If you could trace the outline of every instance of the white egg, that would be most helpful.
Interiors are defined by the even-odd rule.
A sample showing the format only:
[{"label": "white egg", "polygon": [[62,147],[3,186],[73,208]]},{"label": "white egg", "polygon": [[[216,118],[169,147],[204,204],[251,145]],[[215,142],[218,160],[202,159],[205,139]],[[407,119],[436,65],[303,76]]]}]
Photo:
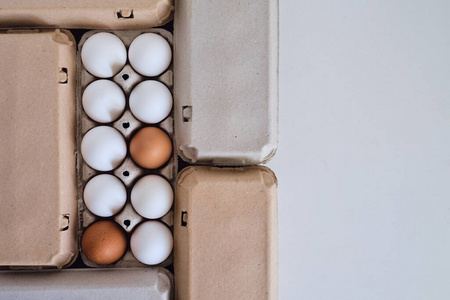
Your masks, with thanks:
[{"label": "white egg", "polygon": [[87,132],[83,138],[81,144],[81,153],[85,162],[91,167],[99,171],[109,171],[114,169],[119,166],[124,159],[127,153],[127,146],[124,138],[120,132],[113,128],[108,126],[98,126],[100,127],[95,127]]},{"label": "white egg", "polygon": [[85,88],[82,98],[83,109],[90,118],[100,123],[109,123],[118,119],[122,114],[125,108],[126,103],[125,96],[121,88],[115,83],[113,81],[102,79],[93,82]]},{"label": "white egg", "polygon": [[136,71],[142,75],[151,77],[160,75],[169,67],[172,57],[172,51],[168,42],[160,35],[153,33],[146,33],[140,35],[134,39],[130,46],[128,51],[130,64]]},{"label": "white egg", "polygon": [[156,175],[147,175],[139,180],[132,189],[130,198],[134,209],[142,216],[149,219],[156,219],[165,215],[170,209],[172,205],[174,196],[172,188],[169,182],[163,177]]},{"label": "white egg", "polygon": [[133,89],[130,95],[129,102],[131,111],[137,119],[143,122],[151,124],[159,123],[167,117],[172,109],[173,103],[172,95],[169,89],[161,82],[152,80],[148,80],[140,83]]},{"label": "white egg", "polygon": [[105,174],[94,176],[86,185],[84,191],[84,201],[87,208],[94,214],[101,217],[109,217],[114,215],[120,211],[126,202],[127,196],[126,189],[122,181],[113,175]]},{"label": "white egg", "polygon": [[81,51],[81,56],[82,62],[87,71],[96,77],[105,78],[111,77],[118,73],[124,66],[127,60],[127,52],[125,46],[119,37],[113,34],[105,32],[97,33],[89,37],[84,44]]},{"label": "white egg", "polygon": [[130,244],[131,250],[136,259],[145,264],[150,265],[155,265],[161,263],[169,257],[173,247],[173,237],[169,228],[164,224],[158,221],[146,221],[135,229],[131,237]]}]

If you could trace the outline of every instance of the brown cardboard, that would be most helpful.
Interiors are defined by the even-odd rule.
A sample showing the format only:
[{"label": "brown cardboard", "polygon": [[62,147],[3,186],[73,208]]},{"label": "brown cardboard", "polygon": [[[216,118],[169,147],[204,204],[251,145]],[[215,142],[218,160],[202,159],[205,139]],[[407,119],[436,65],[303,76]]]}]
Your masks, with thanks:
[{"label": "brown cardboard", "polygon": [[130,0],[125,2],[120,0],[97,1],[87,0],[79,0],[75,1],[71,0],[20,0],[14,1],[4,0],[0,0],[0,28],[25,27],[58,28],[114,29],[140,29],[153,27],[163,25],[172,19],[173,0]]},{"label": "brown cardboard", "polygon": [[0,294],[2,299],[44,299],[48,300],[59,299],[154,299],[168,300],[173,299],[173,276],[167,269],[161,268],[150,268],[144,269],[140,269],[70,269],[62,271],[47,270],[43,271],[16,271],[0,272]]},{"label": "brown cardboard", "polygon": [[0,202],[2,206],[0,213],[0,266],[23,267],[61,267],[69,265],[77,257],[77,221],[75,157],[75,80],[76,76],[75,53],[75,40],[68,31],[54,30],[45,32],[33,31],[0,33],[0,65],[2,69],[0,76],[0,164]]},{"label": "brown cardboard", "polygon": [[174,24],[174,84],[176,145],[179,156],[189,163],[235,166],[252,165],[268,162],[275,154],[278,142],[278,0],[242,1],[209,0],[211,1],[176,1]]},{"label": "brown cardboard", "polygon": [[195,166],[186,168],[179,174],[176,185],[176,197],[174,215],[174,255],[175,295],[179,299],[277,299],[277,277],[277,180],[272,171],[266,167],[220,168]]},{"label": "brown cardboard", "polygon": [[[114,216],[114,220],[130,235],[137,225],[146,220],[137,213],[132,207],[129,196],[134,183],[143,176],[151,174],[162,175],[174,186],[177,169],[175,152],[172,157],[162,168],[152,170],[144,169],[135,164],[128,154],[123,164],[113,171],[116,176],[124,182],[127,190],[128,198],[124,209]],[[84,67],[81,60],[81,51],[86,40],[91,36],[99,32],[105,32],[101,30],[93,30],[85,33],[82,37],[78,46],[77,62],[78,66],[77,99],[77,143],[78,151],[81,152],[81,142],[84,134],[95,126],[102,125],[95,122],[87,116],[82,107],[82,95],[85,89],[89,84],[98,79],[89,73]],[[111,79],[121,87],[128,101],[132,89],[141,82],[150,79],[159,81],[166,85],[172,93],[173,81],[172,65],[162,74],[156,78],[148,78],[137,73],[128,63],[120,72]],[[157,126],[165,130],[173,141],[174,137],[173,124],[173,113],[160,123],[155,125],[144,124],[135,118],[127,105],[124,114],[111,125],[123,134],[128,144],[133,134],[142,127],[149,126]],[[78,208],[81,216],[80,229],[80,234],[91,224],[99,219],[86,208],[83,199],[83,193],[85,185],[91,178],[100,173],[86,165],[81,155],[77,165],[78,177]],[[166,30],[155,28],[156,29],[107,31],[121,39],[127,49],[135,38],[140,35],[148,32],[159,34],[172,45],[172,34]],[[120,268],[139,267],[149,267],[136,260],[128,248],[126,253],[118,262],[108,265],[99,265],[92,262],[80,251],[83,261],[87,266],[94,267]],[[171,209],[166,215],[159,219],[172,229],[173,223],[173,213]],[[172,264],[174,256],[170,255],[164,262],[152,267],[165,267]],[[128,172],[126,177],[123,172]],[[124,122],[128,126],[123,126]]]},{"label": "brown cardboard", "polygon": [[[277,89],[278,21],[276,0],[252,1],[190,1],[179,0],[177,6],[174,61],[176,70],[175,118],[180,127],[175,129],[180,155],[189,162],[207,163],[223,165],[242,165],[266,162],[274,155],[277,145]],[[50,55],[65,57],[66,53],[63,46],[55,54],[53,42],[50,47],[31,37],[21,39],[23,49],[17,49],[0,40],[1,81],[0,162],[3,170],[1,187],[1,202],[28,208],[25,213],[15,210],[0,210],[0,239],[0,266],[27,267],[51,266],[36,260],[12,263],[12,259],[3,264],[4,253],[14,258],[15,253],[30,257],[30,253],[42,255],[49,252],[39,244],[53,237],[61,247],[56,250],[76,257],[77,251],[74,241],[77,213],[70,213],[68,230],[58,232],[58,239],[48,232],[67,205],[76,203],[74,181],[74,130],[73,86],[74,64],[68,63],[68,90],[59,89],[57,102],[48,76],[40,76],[53,65]],[[167,224],[175,222],[175,274],[178,299],[272,299],[277,297],[277,232],[276,179],[268,168],[252,167],[229,169],[190,167],[180,174],[175,211],[165,216]],[[0,28],[26,27],[130,29],[147,28],[164,24],[171,18],[172,0],[157,0],[124,2],[115,0],[99,4],[95,1],[58,1],[54,0],[18,1],[0,0]],[[161,268],[128,269],[127,257],[113,269],[64,270],[59,272],[38,271],[34,272],[0,271],[0,294],[15,297],[65,298],[81,290],[80,298],[98,298],[106,291],[117,297],[141,294],[153,299],[159,296],[144,292],[155,286],[145,275]],[[18,201],[10,191],[17,186],[24,187],[18,194],[30,197],[47,193],[38,206],[27,201]],[[125,168],[135,171],[133,179],[142,175],[129,160],[113,172],[119,177]],[[11,145],[18,141],[29,145],[30,150],[23,154]],[[113,125],[119,129],[123,121],[135,119],[126,113]],[[64,34],[53,34],[54,44],[65,44]],[[19,101],[9,102],[11,95],[19,95],[21,99],[33,99],[37,103]],[[92,221],[92,216],[86,210],[79,215],[87,224]],[[165,292],[174,289],[171,280],[168,289],[156,287],[166,300]],[[128,217],[128,205],[115,219]],[[58,230],[65,229],[67,218],[59,220]],[[64,83],[66,76],[62,68],[58,74],[58,80]],[[61,267],[66,259],[56,259],[51,265]],[[183,217],[188,226],[181,226],[181,211],[190,212]],[[5,54],[17,53],[16,60],[5,59]],[[93,124],[86,122],[79,127],[83,131]],[[88,178],[93,175],[86,168],[82,176]],[[43,149],[36,152],[30,151],[38,144]],[[232,55],[239,49],[244,50],[237,58]],[[113,79],[118,83],[123,70]],[[251,75],[246,70],[261,71]],[[58,204],[55,199],[69,199]],[[21,111],[14,111],[18,102]],[[121,130],[126,137],[131,133]],[[54,174],[55,165],[60,175]],[[166,78],[172,84],[172,75]],[[46,55],[40,55],[45,47]],[[30,227],[35,235],[29,234]],[[54,157],[60,158],[55,164]]]}]

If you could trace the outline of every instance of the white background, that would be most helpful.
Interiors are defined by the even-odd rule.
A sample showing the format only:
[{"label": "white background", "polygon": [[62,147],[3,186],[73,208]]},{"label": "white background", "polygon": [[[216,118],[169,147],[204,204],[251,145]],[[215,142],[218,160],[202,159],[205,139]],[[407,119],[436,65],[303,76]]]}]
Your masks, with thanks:
[{"label": "white background", "polygon": [[279,178],[279,299],[450,299],[450,1],[297,1],[280,0],[280,137],[278,153],[269,164]]}]

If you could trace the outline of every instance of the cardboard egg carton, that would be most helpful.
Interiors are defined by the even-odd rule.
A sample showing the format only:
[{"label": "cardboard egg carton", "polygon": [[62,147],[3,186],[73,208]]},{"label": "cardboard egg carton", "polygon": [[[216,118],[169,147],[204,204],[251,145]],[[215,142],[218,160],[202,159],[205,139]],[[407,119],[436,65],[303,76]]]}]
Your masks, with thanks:
[{"label": "cardboard egg carton", "polygon": [[[172,141],[174,140],[173,111],[168,117],[158,124],[145,124],[134,117],[129,107],[129,96],[134,87],[146,80],[156,80],[166,85],[173,94],[173,80],[172,63],[164,73],[156,77],[146,77],[135,71],[128,62],[121,71],[107,80],[111,80],[120,86],[126,96],[126,104],[125,111],[119,119],[109,124],[98,123],[89,118],[82,108],[82,96],[85,89],[88,85],[98,79],[87,71],[81,61],[81,51],[86,40],[91,36],[100,32],[109,32],[120,38],[126,47],[127,51],[132,41],[141,34],[148,33],[156,33],[163,37],[173,46],[173,38],[171,33],[163,29],[147,29],[145,30],[114,30],[110,31],[94,30],[86,32],[82,37],[78,45],[77,60],[77,79],[77,149],[78,193],[79,227],[80,253],[84,263],[91,267],[125,268],[134,267],[148,267],[135,259],[129,248],[125,255],[115,263],[107,265],[99,265],[89,260],[84,254],[81,248],[81,238],[84,230],[97,220],[104,219],[96,216],[87,209],[83,200],[84,187],[90,179],[99,174],[112,174],[119,178],[124,183],[127,190],[127,201],[123,209],[115,215],[106,219],[112,219],[124,229],[129,238],[136,227],[147,219],[139,215],[134,209],[130,201],[130,193],[135,183],[145,175],[154,174],[162,176],[168,180],[174,188],[177,171],[177,161],[174,149],[171,159],[163,166],[157,169],[144,169],[132,161],[129,152],[120,166],[109,172],[98,172],[85,163],[81,154],[81,142],[84,135],[91,129],[97,126],[110,126],[122,133],[128,145],[133,134],[143,127],[152,126],[161,128],[168,134]],[[171,209],[166,215],[158,219],[164,223],[173,230],[173,210]],[[173,255],[170,255],[165,261],[153,267],[165,267],[171,265],[173,261]]]},{"label": "cardboard egg carton", "polygon": [[[76,85],[77,81],[76,42],[70,31],[55,29],[26,30],[8,30],[0,33],[0,60],[5,72],[1,79],[3,94],[0,102],[3,119],[0,128],[1,142],[1,166],[9,170],[2,182],[0,197],[5,209],[1,210],[0,277],[0,295],[7,298],[34,298],[59,299],[71,295],[76,298],[93,299],[107,296],[124,298],[132,294],[139,298],[173,299],[173,274],[165,268],[142,266],[128,252],[116,267],[104,266],[99,268],[71,266],[80,255],[78,241],[82,232],[79,227],[82,213],[78,210],[78,192],[83,186],[77,180],[77,155],[77,134]],[[164,218],[165,224],[172,224],[172,214],[168,213]],[[171,264],[172,257],[162,264]],[[128,212],[126,207],[121,214]]]},{"label": "cardboard egg carton", "polygon": [[[0,195],[4,208],[0,213],[0,268],[9,270],[0,270],[0,292],[8,297],[43,296],[49,300],[70,296],[78,298],[123,297],[162,299],[276,299],[278,286],[277,251],[277,178],[267,167],[257,165],[267,162],[276,153],[278,138],[278,0],[238,1],[131,0],[126,3],[106,0],[100,5],[91,1],[46,0],[37,2],[25,1],[5,1],[0,12],[0,60],[2,64],[0,106],[0,164],[3,168]],[[174,229],[173,270],[159,267],[139,266],[131,258],[105,268],[89,267],[89,263],[71,265],[80,254],[79,241],[83,228],[96,219],[84,207],[81,194],[84,185],[96,172],[83,164],[78,151],[82,135],[96,124],[84,116],[80,104],[81,92],[93,78],[82,70],[75,40],[70,31],[81,28],[104,31],[133,29],[121,37],[130,41],[139,33],[167,23],[173,18],[173,64],[160,80],[170,87],[174,97],[173,115],[160,124],[173,138],[174,156],[171,162],[158,172],[170,180],[175,189],[174,209],[162,219]],[[121,166],[112,172],[126,184],[128,192],[134,181],[148,171],[141,169],[128,159]],[[128,139],[132,131],[143,125],[128,111],[112,125]],[[126,90],[130,90],[141,78],[127,66],[112,79]],[[134,217],[135,225],[141,221],[128,204],[115,220],[123,226]],[[59,267],[64,270],[42,270]]]}]

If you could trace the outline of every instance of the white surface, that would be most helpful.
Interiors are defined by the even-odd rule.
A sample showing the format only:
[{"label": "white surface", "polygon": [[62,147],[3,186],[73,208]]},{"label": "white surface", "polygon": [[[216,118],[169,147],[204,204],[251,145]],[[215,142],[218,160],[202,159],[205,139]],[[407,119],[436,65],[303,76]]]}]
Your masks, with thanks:
[{"label": "white surface", "polygon": [[450,293],[450,50],[450,1],[294,1],[280,0],[280,140],[278,153],[269,165],[277,174],[279,181],[279,294],[282,299],[450,299]]}]

